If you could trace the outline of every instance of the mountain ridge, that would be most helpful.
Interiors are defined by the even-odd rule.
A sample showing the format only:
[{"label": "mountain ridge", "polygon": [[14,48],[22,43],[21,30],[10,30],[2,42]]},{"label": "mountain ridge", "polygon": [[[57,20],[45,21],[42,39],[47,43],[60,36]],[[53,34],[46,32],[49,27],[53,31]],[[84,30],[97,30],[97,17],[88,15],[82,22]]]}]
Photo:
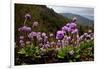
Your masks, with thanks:
[{"label": "mountain ridge", "polygon": [[58,13],[62,15],[63,15],[63,16],[68,18],[71,19],[74,17],[76,17],[78,19],[78,23],[84,25],[93,26],[94,21],[87,18],[83,16],[77,14],[69,13]]}]

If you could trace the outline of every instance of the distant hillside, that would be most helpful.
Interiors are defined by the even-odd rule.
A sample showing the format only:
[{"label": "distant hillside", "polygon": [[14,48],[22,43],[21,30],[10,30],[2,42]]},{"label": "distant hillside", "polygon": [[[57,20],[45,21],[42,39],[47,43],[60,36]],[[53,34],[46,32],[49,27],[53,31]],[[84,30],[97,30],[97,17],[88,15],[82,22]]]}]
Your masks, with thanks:
[{"label": "distant hillside", "polygon": [[15,4],[15,32],[16,30],[15,34],[18,35],[19,34],[18,29],[19,27],[23,26],[24,19],[25,19],[24,15],[27,13],[31,14],[32,15],[32,19],[27,21],[26,25],[28,26],[32,26],[32,22],[37,21],[39,22],[39,25],[37,30],[35,31],[49,32],[56,32],[59,28],[60,30],[61,26],[65,25],[68,21],[67,17],[66,20],[64,16],[63,18],[63,16],[58,14],[52,9],[51,9],[44,5],[33,5],[29,4],[31,5],[27,4]]},{"label": "distant hillside", "polygon": [[77,22],[82,25],[91,26],[93,26],[94,21],[89,19],[82,16],[70,13],[59,13],[65,17],[69,18],[70,19],[74,17],[77,17],[78,21]]},{"label": "distant hillside", "polygon": [[94,20],[94,16],[84,15],[82,15],[90,20]]}]

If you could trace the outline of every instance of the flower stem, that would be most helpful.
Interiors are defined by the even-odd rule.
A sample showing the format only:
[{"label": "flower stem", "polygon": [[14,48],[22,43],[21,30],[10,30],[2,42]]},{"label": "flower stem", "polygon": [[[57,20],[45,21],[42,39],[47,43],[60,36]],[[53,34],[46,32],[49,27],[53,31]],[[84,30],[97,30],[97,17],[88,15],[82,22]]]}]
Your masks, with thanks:
[{"label": "flower stem", "polygon": [[25,26],[27,19],[26,17],[24,21],[24,26]]}]

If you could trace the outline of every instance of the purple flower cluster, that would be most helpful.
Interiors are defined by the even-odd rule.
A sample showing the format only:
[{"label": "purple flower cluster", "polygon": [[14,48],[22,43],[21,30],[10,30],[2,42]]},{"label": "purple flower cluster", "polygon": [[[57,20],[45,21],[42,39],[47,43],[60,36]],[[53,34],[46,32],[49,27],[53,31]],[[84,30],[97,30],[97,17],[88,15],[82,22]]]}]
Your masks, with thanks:
[{"label": "purple flower cluster", "polygon": [[[60,31],[57,31],[56,38],[56,39],[60,40],[64,40],[63,44],[64,42],[65,44],[63,45],[67,45],[73,41],[77,40],[76,41],[78,40],[74,38],[78,37],[77,36],[79,31],[77,27],[76,20],[76,18],[73,18],[72,22],[68,23],[64,26],[62,27]],[[65,38],[65,36],[66,36],[66,37]]]},{"label": "purple flower cluster", "polygon": [[20,36],[19,39],[20,39],[19,42],[21,46],[21,47],[25,46],[24,40],[24,36]]},{"label": "purple flower cluster", "polygon": [[79,37],[79,41],[89,40],[93,40],[94,39],[94,35],[91,31],[91,33],[89,32],[87,33],[85,33]]},{"label": "purple flower cluster", "polygon": [[31,39],[32,39],[37,36],[37,33],[36,32],[33,32],[29,33],[28,37]]},{"label": "purple flower cluster", "polygon": [[34,21],[32,26],[33,28],[38,26],[38,22],[35,21],[35,23]]},{"label": "purple flower cluster", "polygon": [[20,28],[18,28],[18,31],[23,32],[31,32],[31,27],[24,26]]},{"label": "purple flower cluster", "polygon": [[62,31],[66,32],[64,33],[68,33],[77,34],[78,33],[77,24],[72,22],[70,23],[69,23],[62,27]]},{"label": "purple flower cluster", "polygon": [[[83,41],[89,40],[93,40],[94,39],[93,36],[94,38],[93,34],[94,35],[92,31],[93,30],[89,30],[86,34],[85,32],[84,34],[79,36],[79,29],[77,27],[77,22],[76,24],[77,19],[78,18],[74,17],[71,22],[66,24],[66,25],[61,28],[61,30],[57,31],[57,32],[56,34],[50,33],[48,36],[48,33],[43,32],[39,32],[33,31],[34,27],[37,27],[39,25],[38,21],[33,22],[32,25],[33,23],[32,27],[29,27],[25,25],[17,30],[23,33],[25,33],[24,35],[19,37],[20,41],[19,39],[19,44],[22,46],[24,46],[28,44],[32,44],[30,43],[34,44],[35,42],[35,45],[40,47],[44,48],[48,49],[46,48],[53,47],[57,48],[61,47],[59,48],[65,47],[69,45],[78,45],[76,46],[81,45],[79,44]],[[26,14],[25,17],[25,18],[29,19],[27,18],[31,18],[31,15],[30,14]],[[27,35],[26,33],[27,31]]]},{"label": "purple flower cluster", "polygon": [[64,31],[57,31],[56,39],[62,40],[64,37]]},{"label": "purple flower cluster", "polygon": [[28,13],[26,14],[25,15],[26,20],[27,19],[31,19],[31,15]]}]

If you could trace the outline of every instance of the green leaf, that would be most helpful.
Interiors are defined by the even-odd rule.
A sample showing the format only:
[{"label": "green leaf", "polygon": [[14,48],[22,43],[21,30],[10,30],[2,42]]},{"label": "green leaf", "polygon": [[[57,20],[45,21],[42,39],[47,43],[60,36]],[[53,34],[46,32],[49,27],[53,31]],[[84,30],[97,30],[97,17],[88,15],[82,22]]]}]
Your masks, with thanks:
[{"label": "green leaf", "polygon": [[57,55],[57,57],[63,59],[64,57],[65,56]]},{"label": "green leaf", "polygon": [[78,53],[82,50],[78,47],[74,49],[76,54],[77,53]]},{"label": "green leaf", "polygon": [[69,52],[74,49],[73,46],[68,46],[65,48],[67,52]]},{"label": "green leaf", "polygon": [[80,55],[76,55],[75,58],[80,58]]},{"label": "green leaf", "polygon": [[58,52],[58,56],[57,54],[58,58],[64,58],[67,54],[67,49],[65,48],[60,49]]},{"label": "green leaf", "polygon": [[21,54],[25,54],[26,53],[24,48],[23,48],[17,53]]}]

